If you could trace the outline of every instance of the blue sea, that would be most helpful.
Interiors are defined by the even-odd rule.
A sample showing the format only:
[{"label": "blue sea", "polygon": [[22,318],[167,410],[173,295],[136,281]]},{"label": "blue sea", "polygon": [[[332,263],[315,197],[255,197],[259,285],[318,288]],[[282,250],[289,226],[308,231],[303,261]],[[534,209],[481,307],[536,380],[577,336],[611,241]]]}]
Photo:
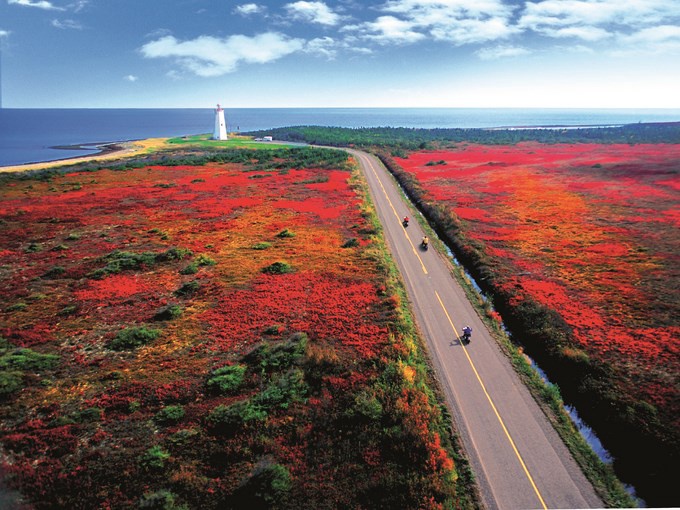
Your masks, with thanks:
[{"label": "blue sea", "polygon": [[[167,137],[211,133],[214,125],[214,113],[212,109],[11,109],[3,108],[0,112],[0,166],[53,160],[97,153],[96,144],[158,137]],[[236,108],[225,110],[229,132],[244,132],[288,126],[311,125],[346,127],[476,128],[546,126],[605,126],[644,122],[669,122],[680,121],[680,109],[514,109],[437,108]],[[77,149],[55,148],[55,146],[90,146]]]}]

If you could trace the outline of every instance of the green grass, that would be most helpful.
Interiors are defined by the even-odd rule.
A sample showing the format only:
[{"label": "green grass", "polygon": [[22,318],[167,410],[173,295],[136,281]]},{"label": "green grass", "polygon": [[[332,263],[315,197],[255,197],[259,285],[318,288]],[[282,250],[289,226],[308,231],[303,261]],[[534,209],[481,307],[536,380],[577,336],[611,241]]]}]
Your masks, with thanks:
[{"label": "green grass", "polygon": [[278,149],[288,147],[290,144],[280,144],[268,142],[254,142],[251,137],[241,137],[243,136],[234,137],[224,141],[216,140],[212,140],[210,134],[196,135],[169,139],[167,143],[182,146],[187,146],[213,149],[218,148],[232,149],[239,148],[268,149]]}]

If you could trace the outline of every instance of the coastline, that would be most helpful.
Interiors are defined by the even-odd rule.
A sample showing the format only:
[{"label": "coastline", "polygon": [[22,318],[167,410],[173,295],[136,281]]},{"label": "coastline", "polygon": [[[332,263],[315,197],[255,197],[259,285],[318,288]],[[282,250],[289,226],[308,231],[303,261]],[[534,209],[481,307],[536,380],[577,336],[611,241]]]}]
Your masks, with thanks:
[{"label": "coastline", "polygon": [[[6,166],[0,166],[0,173],[17,172],[46,169],[58,166],[64,166],[89,161],[102,161],[118,159],[122,157],[129,157],[149,153],[165,146],[169,138],[151,138],[124,142],[109,142],[98,144],[87,144],[98,148],[99,152],[93,155],[84,155],[57,159],[48,161]],[[59,148],[85,148],[85,145],[79,145],[68,147],[56,147]]]}]

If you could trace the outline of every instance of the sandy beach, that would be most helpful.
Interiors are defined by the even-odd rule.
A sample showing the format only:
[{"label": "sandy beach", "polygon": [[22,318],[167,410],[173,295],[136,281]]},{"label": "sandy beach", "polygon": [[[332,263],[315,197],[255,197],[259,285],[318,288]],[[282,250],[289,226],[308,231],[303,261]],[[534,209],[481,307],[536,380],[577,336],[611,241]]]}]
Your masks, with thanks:
[{"label": "sandy beach", "polygon": [[165,147],[167,143],[168,138],[151,138],[147,139],[127,142],[105,144],[101,144],[102,152],[95,155],[86,155],[69,158],[43,162],[9,166],[0,166],[0,172],[18,172],[34,170],[39,170],[89,161],[99,161],[112,160],[146,154]]}]

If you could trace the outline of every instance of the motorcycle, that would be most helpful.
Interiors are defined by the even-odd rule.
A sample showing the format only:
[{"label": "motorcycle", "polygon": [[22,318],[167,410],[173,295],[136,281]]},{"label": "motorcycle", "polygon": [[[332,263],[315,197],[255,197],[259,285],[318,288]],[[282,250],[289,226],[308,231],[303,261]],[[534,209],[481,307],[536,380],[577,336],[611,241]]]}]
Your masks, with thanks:
[{"label": "motorcycle", "polygon": [[421,246],[422,250],[427,251],[429,247],[429,243],[427,240],[423,239],[421,242]]},{"label": "motorcycle", "polygon": [[404,218],[402,222],[402,224],[404,228],[408,227],[409,221],[409,219],[408,218]]}]

